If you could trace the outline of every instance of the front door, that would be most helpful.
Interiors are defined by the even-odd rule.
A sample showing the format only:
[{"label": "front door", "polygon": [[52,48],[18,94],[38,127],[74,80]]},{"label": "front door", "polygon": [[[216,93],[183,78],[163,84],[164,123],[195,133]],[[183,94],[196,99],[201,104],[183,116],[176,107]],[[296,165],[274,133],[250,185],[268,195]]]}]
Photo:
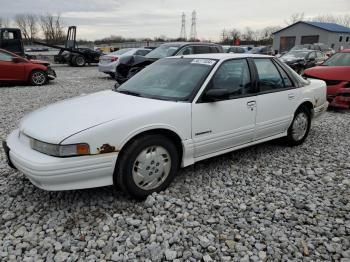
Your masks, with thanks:
[{"label": "front door", "polygon": [[293,86],[293,83],[286,73],[278,64],[273,62],[271,58],[256,58],[254,61],[256,66],[258,78],[259,92],[256,99],[257,103],[256,131],[256,135],[255,139],[258,140],[283,133],[287,130],[294,116],[300,94],[300,89]]},{"label": "front door", "polygon": [[[255,89],[252,87],[249,67],[246,59],[233,59],[223,63],[216,72],[201,96],[192,106],[192,135],[195,146],[195,152],[194,154],[196,158],[211,154],[243,144],[251,142],[254,137],[256,110],[256,102]],[[228,91],[226,96],[214,101],[208,101],[204,93],[215,89],[222,89]]]},{"label": "front door", "polygon": [[13,56],[6,52],[0,51],[0,80],[5,81],[10,81],[15,80],[20,81],[18,80],[23,80],[24,74],[24,65],[22,62],[18,63],[12,62]]}]

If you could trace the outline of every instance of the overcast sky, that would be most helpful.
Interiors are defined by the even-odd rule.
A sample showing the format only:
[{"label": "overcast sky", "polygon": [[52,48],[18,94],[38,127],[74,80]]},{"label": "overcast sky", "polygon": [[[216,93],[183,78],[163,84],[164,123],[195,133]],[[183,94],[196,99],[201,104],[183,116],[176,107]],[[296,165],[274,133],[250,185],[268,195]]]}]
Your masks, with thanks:
[{"label": "overcast sky", "polygon": [[145,0],[15,0],[0,0],[0,17],[12,17],[17,13],[29,12],[38,14],[47,12],[60,14],[64,21],[65,26],[78,25],[78,38],[92,40],[111,35],[118,35],[126,37],[152,37],[164,35],[168,37],[179,37],[181,26],[181,15],[184,11],[187,16],[187,35],[190,31],[190,18],[192,10],[197,10],[197,27],[198,37],[214,40],[219,39],[222,29],[237,28],[242,30],[248,26],[255,30],[268,26],[285,26],[285,21],[294,13],[304,12],[307,17],[330,13],[334,15],[350,14],[350,0]]}]

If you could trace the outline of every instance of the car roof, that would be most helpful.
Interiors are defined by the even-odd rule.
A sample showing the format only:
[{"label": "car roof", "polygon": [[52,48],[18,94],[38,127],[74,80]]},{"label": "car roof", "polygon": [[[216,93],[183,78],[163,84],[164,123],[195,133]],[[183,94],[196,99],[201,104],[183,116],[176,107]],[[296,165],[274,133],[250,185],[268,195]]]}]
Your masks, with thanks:
[{"label": "car roof", "polygon": [[166,43],[162,44],[162,46],[165,45],[176,46],[183,47],[181,46],[192,45],[206,45],[217,46],[221,46],[219,45],[214,43],[204,42],[168,42],[170,43]]},{"label": "car roof", "polygon": [[192,55],[178,56],[168,57],[171,58],[184,58],[203,59],[216,59],[223,60],[235,58],[250,58],[248,57],[255,58],[272,58],[273,56],[257,54],[239,53],[241,54],[235,53],[212,53],[208,54],[200,54]]}]

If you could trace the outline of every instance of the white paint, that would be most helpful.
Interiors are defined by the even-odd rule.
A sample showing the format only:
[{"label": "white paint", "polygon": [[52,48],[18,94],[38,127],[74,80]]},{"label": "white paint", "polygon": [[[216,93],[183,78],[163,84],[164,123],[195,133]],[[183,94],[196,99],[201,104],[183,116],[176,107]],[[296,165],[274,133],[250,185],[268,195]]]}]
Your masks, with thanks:
[{"label": "white paint", "polygon": [[[233,58],[262,57],[258,55],[242,54],[205,54],[187,57],[197,59],[215,59],[219,60],[199,91],[193,102],[179,102],[165,101],[132,96],[110,91],[105,91],[66,100],[37,110],[25,117],[22,121],[18,130],[13,131],[8,137],[7,142],[10,149],[10,157],[15,166],[27,176],[36,186],[48,190],[67,190],[111,185],[113,181],[113,174],[119,151],[135,136],[143,132],[158,129],[167,129],[177,134],[182,142],[183,153],[182,166],[187,166],[204,159],[280,137],[285,136],[296,109],[304,102],[311,102],[315,107],[312,113],[315,117],[323,113],[327,108],[328,104],[326,100],[326,86],[324,82],[319,80],[311,80],[310,85],[285,91],[259,95],[217,102],[197,103],[200,96],[209,81],[222,62]],[[92,154],[88,156],[65,158],[59,158],[46,155],[33,150],[27,141],[19,138],[19,131],[40,141],[56,144],[88,143]],[[99,155],[97,149],[104,144],[108,144],[116,148],[117,152]],[[294,99],[289,99],[292,93]],[[253,100],[253,106],[249,106]]]}]

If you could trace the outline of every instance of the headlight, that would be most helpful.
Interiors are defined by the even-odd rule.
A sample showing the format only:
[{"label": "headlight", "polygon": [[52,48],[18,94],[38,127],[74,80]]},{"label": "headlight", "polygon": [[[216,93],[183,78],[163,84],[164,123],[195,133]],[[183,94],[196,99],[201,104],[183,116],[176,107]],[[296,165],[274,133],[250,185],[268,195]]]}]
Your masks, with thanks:
[{"label": "headlight", "polygon": [[59,145],[47,143],[31,138],[30,139],[30,144],[32,149],[42,153],[45,154],[58,157],[62,157],[79,156],[86,155],[90,154],[89,145],[85,143],[68,145]]}]

